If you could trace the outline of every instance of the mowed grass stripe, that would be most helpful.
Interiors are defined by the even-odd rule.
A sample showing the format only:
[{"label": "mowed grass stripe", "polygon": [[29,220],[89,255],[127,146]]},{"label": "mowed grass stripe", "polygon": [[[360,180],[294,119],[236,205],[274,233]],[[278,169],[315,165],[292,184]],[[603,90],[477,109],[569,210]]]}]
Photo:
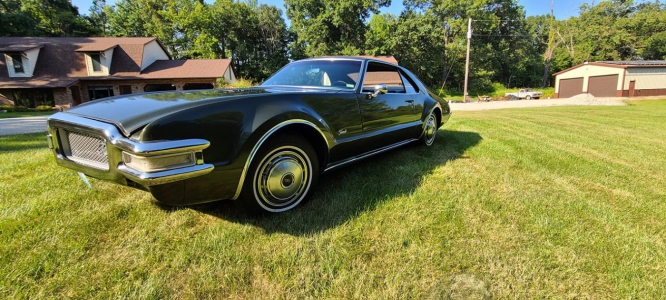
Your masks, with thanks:
[{"label": "mowed grass stripe", "polygon": [[663,157],[666,101],[643,101],[627,107],[562,107],[455,113],[432,147],[407,146],[323,176],[312,200],[293,212],[270,218],[249,218],[230,201],[183,208],[168,208],[155,203],[148,193],[93,180],[94,190],[89,190],[74,172],[56,167],[41,134],[0,137],[0,166],[0,263],[5,271],[0,277],[0,296],[6,298],[277,298],[440,298],[449,296],[453,278],[465,273],[486,283],[494,298],[664,298],[666,215],[663,175],[666,164]]}]

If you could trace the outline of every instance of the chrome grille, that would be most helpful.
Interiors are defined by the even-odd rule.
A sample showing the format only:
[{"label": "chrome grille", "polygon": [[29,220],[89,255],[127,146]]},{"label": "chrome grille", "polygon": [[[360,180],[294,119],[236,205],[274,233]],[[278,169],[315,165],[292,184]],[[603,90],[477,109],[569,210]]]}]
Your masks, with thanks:
[{"label": "chrome grille", "polygon": [[108,169],[108,155],[106,147],[106,141],[100,138],[85,134],[74,132],[67,132],[67,137],[69,145],[69,149],[68,158],[85,165],[87,165],[98,168]]}]

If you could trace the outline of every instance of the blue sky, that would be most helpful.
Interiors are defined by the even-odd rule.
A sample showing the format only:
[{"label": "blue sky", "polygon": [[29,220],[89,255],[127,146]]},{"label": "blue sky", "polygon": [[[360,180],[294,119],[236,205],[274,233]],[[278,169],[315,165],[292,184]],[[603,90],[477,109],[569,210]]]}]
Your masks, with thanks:
[{"label": "blue sky", "polygon": [[[579,7],[584,3],[591,3],[596,1],[593,0],[554,0],[554,8],[555,14],[558,19],[565,19],[573,16],[577,16],[579,12]],[[519,5],[524,6],[527,16],[547,14],[550,12],[550,0],[519,0]],[[74,5],[78,7],[81,14],[88,14],[89,9],[92,4],[92,0],[71,0]],[[398,15],[401,11],[403,7],[402,0],[392,0],[392,5],[388,8],[383,8],[381,12],[387,12]],[[285,8],[284,10],[283,0],[259,0],[259,3],[264,4],[274,5],[282,9],[284,14]],[[112,5],[117,0],[107,0],[107,4]],[[206,2],[214,2],[214,0],[206,0]],[[602,0],[596,0],[597,3]]]}]

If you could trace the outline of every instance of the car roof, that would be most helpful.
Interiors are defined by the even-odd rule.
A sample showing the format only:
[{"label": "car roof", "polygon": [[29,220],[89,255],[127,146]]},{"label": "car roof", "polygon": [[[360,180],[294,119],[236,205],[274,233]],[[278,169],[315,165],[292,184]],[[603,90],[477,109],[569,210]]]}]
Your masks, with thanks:
[{"label": "car roof", "polygon": [[299,61],[321,60],[348,60],[365,61],[369,61],[382,63],[390,65],[399,67],[399,65],[379,59],[374,58],[370,57],[350,56],[323,56],[321,57],[317,57],[309,58],[298,60]]}]

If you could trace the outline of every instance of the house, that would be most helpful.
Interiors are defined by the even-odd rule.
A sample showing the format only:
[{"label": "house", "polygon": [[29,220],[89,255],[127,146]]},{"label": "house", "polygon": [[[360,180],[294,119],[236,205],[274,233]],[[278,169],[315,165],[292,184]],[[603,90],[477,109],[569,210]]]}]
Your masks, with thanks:
[{"label": "house", "polygon": [[588,93],[598,97],[622,97],[666,95],[666,60],[656,61],[609,61],[587,62],[562,71],[555,74],[555,98],[566,98],[583,93]]},{"label": "house", "polygon": [[159,41],[152,37],[68,37],[62,38],[40,37],[0,37],[0,105],[21,105],[31,107],[42,105],[50,105],[59,108],[65,108],[92,100],[111,96],[153,91],[172,90],[207,89],[217,87],[217,78],[223,78],[227,82],[233,82],[236,78],[229,59],[211,59],[173,60]]}]

